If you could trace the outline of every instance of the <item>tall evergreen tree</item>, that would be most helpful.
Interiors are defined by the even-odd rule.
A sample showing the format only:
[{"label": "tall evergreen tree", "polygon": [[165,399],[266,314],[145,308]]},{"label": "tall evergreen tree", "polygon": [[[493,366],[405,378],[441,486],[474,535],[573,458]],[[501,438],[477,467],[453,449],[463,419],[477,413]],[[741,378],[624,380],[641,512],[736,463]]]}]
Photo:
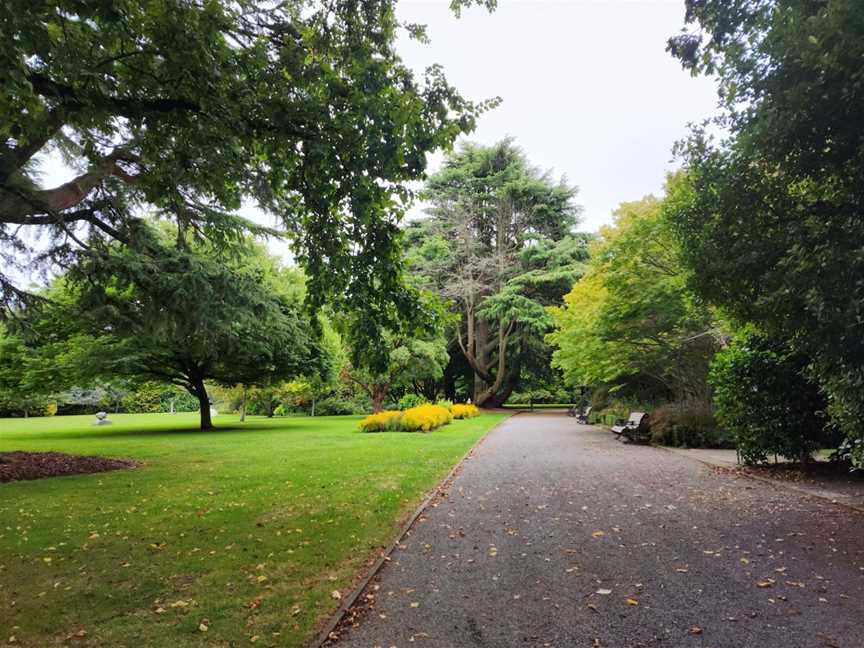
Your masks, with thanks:
[{"label": "tall evergreen tree", "polygon": [[443,169],[428,179],[424,196],[430,201],[429,218],[410,227],[406,236],[414,243],[410,257],[413,269],[421,276],[424,287],[432,288],[452,303],[461,320],[454,330],[455,345],[473,372],[473,399],[479,406],[494,407],[503,404],[518,384],[523,356],[531,351],[531,345],[540,343],[551,323],[544,306],[558,302],[580,272],[580,262],[587,258],[585,239],[571,236],[580,210],[572,203],[577,190],[532,167],[523,153],[509,139],[489,147],[466,144],[448,159]]}]

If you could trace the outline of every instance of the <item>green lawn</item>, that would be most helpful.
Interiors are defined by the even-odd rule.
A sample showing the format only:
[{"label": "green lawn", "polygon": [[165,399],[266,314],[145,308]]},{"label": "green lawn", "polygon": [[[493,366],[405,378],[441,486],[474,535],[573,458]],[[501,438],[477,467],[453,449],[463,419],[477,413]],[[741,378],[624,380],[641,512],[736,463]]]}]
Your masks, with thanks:
[{"label": "green lawn", "polygon": [[233,416],[219,416],[215,423],[224,429],[209,433],[196,432],[197,414],[112,415],[114,426],[93,427],[91,416],[0,420],[0,450],[56,451],[139,459],[145,465],[133,470],[0,484],[0,644],[15,636],[17,645],[35,647],[61,645],[92,646],[298,646],[339,606],[331,592],[348,592],[375,552],[393,538],[400,523],[480,436],[507,415],[491,414],[452,424],[428,434],[406,433],[362,434],[356,430],[358,417],[250,419],[243,425]]}]

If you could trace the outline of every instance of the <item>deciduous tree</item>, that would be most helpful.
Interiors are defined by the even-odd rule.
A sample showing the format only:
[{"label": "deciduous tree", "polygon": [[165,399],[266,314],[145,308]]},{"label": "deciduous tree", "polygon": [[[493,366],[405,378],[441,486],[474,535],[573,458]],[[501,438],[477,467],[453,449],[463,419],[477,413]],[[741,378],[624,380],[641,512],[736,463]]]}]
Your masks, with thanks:
[{"label": "deciduous tree", "polygon": [[[38,256],[65,263],[95,238],[138,243],[141,206],[174,220],[180,242],[189,234],[223,243],[254,227],[234,214],[244,200],[251,200],[278,217],[292,237],[296,255],[309,274],[309,301],[319,308],[328,296],[343,296],[357,309],[369,312],[357,334],[373,341],[379,328],[410,309],[412,297],[402,289],[397,223],[409,194],[403,183],[422,177],[428,151],[449,146],[460,133],[472,130],[476,116],[488,105],[467,102],[447,82],[440,68],[432,66],[419,81],[397,56],[394,44],[400,27],[424,39],[422,26],[400,26],[394,14],[395,0],[194,1],[108,2],[101,0],[9,0],[0,4],[0,233],[4,266],[30,264],[22,229],[44,229],[51,242]],[[61,153],[78,174],[61,186],[42,186],[34,173],[36,160],[52,149]],[[0,298],[8,304],[26,296],[5,271],[0,278]],[[455,11],[474,0],[453,0]]]}]

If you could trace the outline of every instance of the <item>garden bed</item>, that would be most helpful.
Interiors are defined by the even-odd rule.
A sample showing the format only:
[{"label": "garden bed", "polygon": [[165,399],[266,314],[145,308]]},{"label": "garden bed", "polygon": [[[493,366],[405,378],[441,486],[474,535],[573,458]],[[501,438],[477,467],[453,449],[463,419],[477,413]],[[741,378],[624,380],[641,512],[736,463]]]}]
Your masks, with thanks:
[{"label": "garden bed", "polygon": [[88,474],[136,467],[140,463],[133,460],[123,459],[114,459],[97,456],[89,456],[73,455],[56,452],[35,452],[13,451],[0,453],[0,482],[5,482],[40,479],[50,477],[79,474]]}]

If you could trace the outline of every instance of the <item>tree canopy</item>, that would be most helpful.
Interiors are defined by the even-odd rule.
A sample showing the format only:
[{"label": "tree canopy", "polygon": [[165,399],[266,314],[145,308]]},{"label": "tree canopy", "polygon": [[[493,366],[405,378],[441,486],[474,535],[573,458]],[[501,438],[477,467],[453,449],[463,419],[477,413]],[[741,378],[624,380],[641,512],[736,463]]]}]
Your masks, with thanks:
[{"label": "tree canopy", "polygon": [[[624,203],[616,210],[614,225],[601,228],[600,238],[592,248],[588,270],[564,299],[564,306],[550,309],[557,328],[547,339],[557,347],[552,362],[562,369],[569,383],[579,385],[623,385],[633,381],[650,382],[655,392],[665,393],[667,399],[708,399],[706,378],[710,359],[717,347],[713,318],[707,307],[687,288],[688,273],[680,264],[678,247],[662,215],[663,200],[648,196],[639,201]],[[681,181],[673,177],[670,185]]]},{"label": "tree canopy", "polygon": [[[195,2],[187,0],[111,3],[100,0],[11,0],[0,5],[0,112],[0,236],[4,265],[12,269],[29,263],[33,256],[66,264],[96,237],[136,245],[142,207],[174,221],[181,239],[188,235],[223,243],[257,227],[234,215],[245,199],[274,214],[291,237],[297,258],[308,272],[310,305],[320,308],[329,294],[368,314],[356,333],[372,341],[378,329],[410,310],[412,295],[402,288],[397,223],[410,194],[403,183],[423,177],[427,152],[450,145],[459,134],[472,130],[476,116],[492,103],[475,104],[462,98],[435,66],[417,80],[393,48],[398,29],[424,39],[422,27],[399,24],[394,13],[395,0],[265,2],[258,0]],[[79,174],[61,187],[41,186],[36,162],[52,150],[63,156]],[[28,255],[20,227],[44,230],[51,244]],[[27,296],[6,272],[0,278],[1,298],[7,305]],[[474,0],[453,0],[455,11]]]},{"label": "tree canopy", "polygon": [[864,313],[864,215],[860,191],[864,183],[864,115],[860,109],[864,95],[861,60],[864,55],[864,14],[856,0],[835,0],[826,3],[735,0],[687,1],[687,20],[695,29],[670,41],[670,49],[692,72],[716,75],[725,107],[718,121],[727,135],[713,139],[705,128],[697,128],[678,149],[688,170],[686,179],[670,197],[667,213],[678,236],[695,291],[741,322],[755,322],[762,331],[790,342],[813,362],[821,384],[828,391],[831,413],[850,435],[860,435],[864,427],[864,340],[860,334]]},{"label": "tree canopy", "polygon": [[249,243],[233,262],[220,262],[198,250],[165,245],[149,255],[138,254],[112,242],[103,253],[83,256],[67,276],[55,283],[50,307],[40,309],[37,317],[28,318],[28,325],[34,324],[41,371],[53,372],[51,385],[84,384],[89,380],[122,377],[140,380],[155,380],[185,388],[199,403],[202,430],[211,428],[210,405],[205,380],[226,384],[260,385],[279,380],[288,380],[326,362],[291,283],[279,281],[279,267],[257,246]]}]

